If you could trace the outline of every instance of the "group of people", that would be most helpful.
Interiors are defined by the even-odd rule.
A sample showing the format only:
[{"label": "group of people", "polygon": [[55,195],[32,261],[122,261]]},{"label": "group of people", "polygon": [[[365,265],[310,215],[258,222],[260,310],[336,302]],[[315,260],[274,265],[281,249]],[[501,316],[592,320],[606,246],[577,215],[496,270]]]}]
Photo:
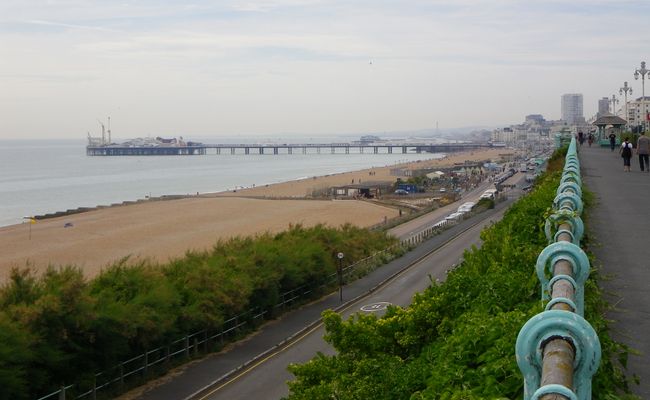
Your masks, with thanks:
[{"label": "group of people", "polygon": [[594,140],[594,137],[593,132],[591,132],[586,135],[585,135],[582,131],[578,132],[578,141],[581,146],[584,142],[586,137],[588,144],[591,148],[591,146]]},{"label": "group of people", "polygon": [[[642,132],[637,141],[636,152],[639,158],[640,170],[650,173],[649,155],[650,153],[650,139]],[[623,159],[624,167],[624,171],[630,172],[631,160],[634,148],[633,144],[630,142],[628,137],[625,137],[619,151]],[[609,138],[611,147],[613,152],[615,145],[616,136],[614,134],[610,134]]]}]

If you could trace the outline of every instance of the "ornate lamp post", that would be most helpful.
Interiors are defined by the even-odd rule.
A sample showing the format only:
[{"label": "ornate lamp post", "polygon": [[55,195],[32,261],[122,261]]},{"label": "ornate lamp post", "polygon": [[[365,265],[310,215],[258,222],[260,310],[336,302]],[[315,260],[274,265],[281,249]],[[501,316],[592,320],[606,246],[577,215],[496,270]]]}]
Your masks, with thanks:
[{"label": "ornate lamp post", "polygon": [[623,86],[619,90],[619,94],[623,95],[624,93],[625,109],[625,119],[627,122],[629,118],[628,109],[628,102],[627,98],[628,92],[631,96],[632,92],[632,88],[629,86],[627,81],[625,81]]},{"label": "ornate lamp post", "polygon": [[642,60],[641,64],[641,68],[635,70],[634,74],[635,80],[638,80],[640,75],[642,82],[642,92],[641,105],[643,116],[643,122],[644,132],[646,129],[646,115],[645,100],[644,85],[645,75],[647,74],[650,76],[650,70],[646,69],[646,62]]},{"label": "ornate lamp post", "polygon": [[613,94],[610,100],[611,105],[612,109],[612,114],[616,115],[616,105],[619,101],[615,96],[615,94]]}]

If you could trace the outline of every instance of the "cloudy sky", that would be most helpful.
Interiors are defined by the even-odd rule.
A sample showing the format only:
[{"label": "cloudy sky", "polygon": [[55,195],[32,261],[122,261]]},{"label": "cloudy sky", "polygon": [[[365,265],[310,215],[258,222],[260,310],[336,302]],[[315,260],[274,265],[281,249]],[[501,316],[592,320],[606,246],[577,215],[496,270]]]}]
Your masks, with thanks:
[{"label": "cloudy sky", "polygon": [[626,79],[640,96],[641,81],[634,81],[633,73],[642,60],[650,61],[650,38],[638,33],[647,31],[650,2],[644,0],[295,0],[0,0],[0,138],[85,138],[86,132],[99,133],[99,120],[111,116],[114,137],[123,138],[151,135],[218,136],[255,135],[313,135],[397,131],[472,126],[500,126],[521,122],[526,114],[541,113],[548,119],[559,119],[562,93],[583,93],[587,118],[595,113],[598,99],[616,93]]}]

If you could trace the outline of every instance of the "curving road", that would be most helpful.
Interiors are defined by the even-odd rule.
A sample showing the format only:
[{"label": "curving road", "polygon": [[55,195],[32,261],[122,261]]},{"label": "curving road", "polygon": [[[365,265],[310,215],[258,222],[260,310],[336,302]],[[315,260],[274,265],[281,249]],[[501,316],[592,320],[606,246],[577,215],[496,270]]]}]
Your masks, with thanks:
[{"label": "curving road", "polygon": [[[258,361],[226,381],[204,390],[191,398],[195,400],[220,399],[278,399],[289,394],[286,382],[293,377],[285,368],[291,363],[303,363],[309,360],[318,352],[333,354],[335,350],[321,338],[325,332],[321,323],[297,337],[286,346]],[[484,227],[501,217],[506,208],[503,203],[496,212],[491,214],[489,218],[480,215],[476,218],[483,218],[434,251],[414,263],[407,269],[396,275],[371,294],[348,305],[341,311],[346,318],[357,312],[372,312],[377,306],[366,307],[367,311],[361,311],[361,307],[381,303],[386,302],[402,306],[410,304],[413,295],[429,286],[431,279],[445,280],[446,271],[458,263],[465,249],[480,244],[479,234]]]},{"label": "curving road", "polygon": [[472,190],[463,194],[460,200],[439,208],[431,212],[414,219],[389,230],[389,233],[398,238],[403,239],[418,233],[438,222],[443,220],[448,215],[456,211],[462,202],[478,202],[480,196],[487,188],[494,188],[493,183],[485,181]]}]

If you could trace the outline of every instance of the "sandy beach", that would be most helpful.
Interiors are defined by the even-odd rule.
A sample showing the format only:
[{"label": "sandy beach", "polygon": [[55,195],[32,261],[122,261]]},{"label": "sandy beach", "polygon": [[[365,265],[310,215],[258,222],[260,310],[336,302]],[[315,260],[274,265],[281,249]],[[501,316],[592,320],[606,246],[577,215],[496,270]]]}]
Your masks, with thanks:
[{"label": "sandy beach", "polygon": [[390,170],[395,168],[414,169],[449,166],[463,161],[496,160],[506,149],[489,149],[470,153],[455,153],[443,159],[415,162],[398,166],[384,167],[318,177],[203,196],[164,201],[153,201],[107,208],[39,221],[35,224],[20,224],[0,228],[0,282],[6,281],[12,267],[23,267],[27,265],[39,272],[51,265],[76,265],[83,268],[88,277],[96,276],[103,268],[125,257],[129,257],[130,262],[145,259],[161,262],[184,255],[185,251],[210,249],[219,239],[282,231],[292,224],[310,226],[320,223],[335,227],[347,223],[363,227],[371,226],[398,215],[398,210],[369,202],[352,200],[317,200],[307,199],[313,192],[329,187],[371,181],[395,181],[397,176],[391,175]]}]

